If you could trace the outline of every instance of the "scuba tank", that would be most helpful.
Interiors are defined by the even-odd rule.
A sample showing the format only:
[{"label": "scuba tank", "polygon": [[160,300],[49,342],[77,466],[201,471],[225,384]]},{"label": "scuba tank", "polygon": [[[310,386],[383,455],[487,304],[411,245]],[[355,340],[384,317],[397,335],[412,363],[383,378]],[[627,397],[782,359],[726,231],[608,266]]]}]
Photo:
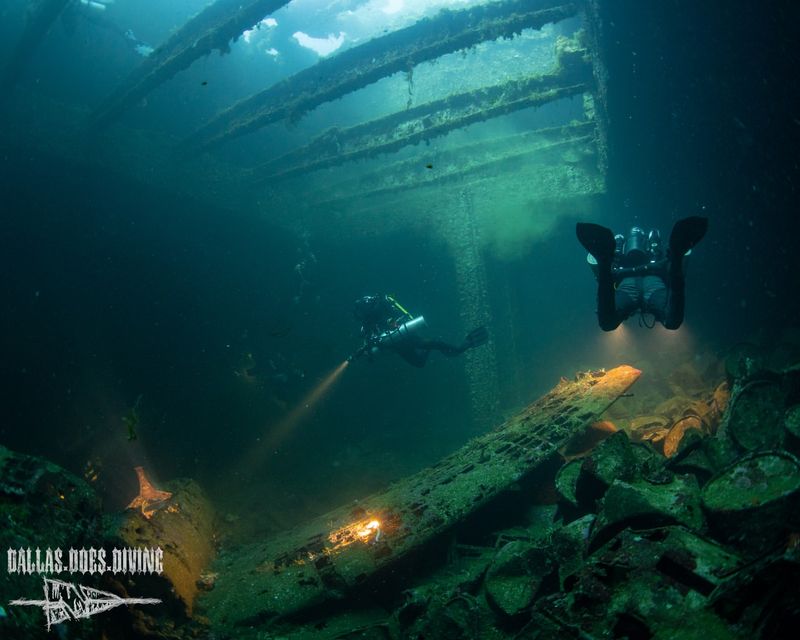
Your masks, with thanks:
[{"label": "scuba tank", "polygon": [[376,341],[378,346],[385,347],[395,345],[404,341],[411,335],[426,327],[426,323],[423,316],[419,316],[408,321],[396,328],[385,332],[379,335]]}]

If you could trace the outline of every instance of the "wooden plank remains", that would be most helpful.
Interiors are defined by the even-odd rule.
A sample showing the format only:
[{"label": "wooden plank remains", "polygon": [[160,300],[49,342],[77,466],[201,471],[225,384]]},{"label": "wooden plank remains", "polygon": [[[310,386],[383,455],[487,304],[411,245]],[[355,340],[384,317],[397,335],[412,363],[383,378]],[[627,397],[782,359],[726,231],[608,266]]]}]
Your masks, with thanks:
[{"label": "wooden plank remains", "polygon": [[579,374],[573,381],[563,379],[553,390],[492,431],[473,440],[433,466],[400,481],[356,504],[343,506],[279,536],[223,554],[214,569],[219,575],[215,588],[204,597],[202,605],[215,628],[232,630],[266,624],[305,612],[318,605],[344,597],[376,573],[400,561],[444,533],[537,469],[572,438],[582,432],[636,381],[641,371],[625,365],[612,370]]}]

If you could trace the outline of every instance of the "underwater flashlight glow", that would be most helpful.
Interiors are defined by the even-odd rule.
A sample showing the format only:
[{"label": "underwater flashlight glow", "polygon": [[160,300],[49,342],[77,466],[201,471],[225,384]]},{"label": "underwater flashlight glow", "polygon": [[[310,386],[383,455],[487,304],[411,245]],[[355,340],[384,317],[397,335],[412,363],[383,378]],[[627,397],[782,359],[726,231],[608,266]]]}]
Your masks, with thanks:
[{"label": "underwater flashlight glow", "polygon": [[296,407],[292,410],[278,423],[261,438],[261,446],[255,448],[251,451],[250,462],[255,463],[259,462],[267,452],[275,448],[285,441],[296,428],[298,424],[307,417],[320,402],[350,363],[346,359],[329,373],[299,401]]}]

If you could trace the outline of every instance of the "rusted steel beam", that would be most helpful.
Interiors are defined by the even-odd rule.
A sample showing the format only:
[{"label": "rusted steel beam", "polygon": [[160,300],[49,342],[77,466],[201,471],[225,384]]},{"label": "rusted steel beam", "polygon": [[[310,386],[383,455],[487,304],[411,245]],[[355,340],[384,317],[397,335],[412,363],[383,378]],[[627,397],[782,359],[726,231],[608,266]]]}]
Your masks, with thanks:
[{"label": "rusted steel beam", "polygon": [[157,87],[191,65],[195,60],[210,53],[215,49],[223,53],[228,52],[230,42],[235,40],[247,29],[258,23],[262,19],[287,4],[289,0],[217,0],[192,18],[147,57],[120,88],[105,100],[93,115],[94,126],[99,127],[108,125]]},{"label": "rusted steel beam", "polygon": [[504,0],[458,11],[442,10],[435,17],[423,19],[412,25],[344,51],[233,105],[219,114],[186,141],[187,150],[214,146],[283,119],[296,120],[311,109],[373,83],[396,72],[409,70],[418,64],[485,41],[511,36],[527,28],[537,29],[548,23],[559,21],[578,13],[577,2],[554,0]]},{"label": "rusted steel beam", "polygon": [[580,374],[574,381],[563,380],[548,394],[492,431],[467,443],[463,448],[429,468],[359,502],[355,507],[351,504],[324,515],[300,527],[265,542],[247,546],[224,555],[214,569],[220,574],[214,589],[203,598],[203,607],[215,627],[235,635],[236,628],[271,622],[341,597],[369,580],[371,576],[400,562],[526,477],[593,422],[636,381],[641,372],[627,365],[612,370]]},{"label": "rusted steel beam", "polygon": [[585,50],[577,54],[559,56],[557,70],[549,74],[526,78],[451,96],[346,129],[330,129],[303,147],[262,165],[255,170],[256,180],[274,180],[340,164],[349,161],[396,151],[403,147],[442,136],[453,130],[529,107],[539,106],[559,99],[583,93],[591,87],[592,69]]},{"label": "rusted steel beam", "polygon": [[[397,194],[407,194],[411,190],[427,186],[464,185],[496,180],[498,175],[525,172],[531,174],[523,178],[532,197],[562,198],[603,192],[603,179],[596,165],[596,125],[592,122],[583,122],[507,136],[438,153],[435,165],[428,171],[417,158],[393,163],[367,173],[331,181],[323,179],[321,185],[305,183],[306,202],[313,203],[315,207],[343,206],[354,214],[360,211],[359,202],[373,208],[376,198],[385,198]],[[577,191],[567,189],[562,178],[568,171],[581,173],[588,182]],[[545,188],[549,185],[559,185],[557,192]],[[564,155],[572,159],[568,164],[564,160]],[[296,184],[288,181],[287,186]]]},{"label": "rusted steel beam", "polygon": [[7,64],[0,81],[0,102],[8,95],[16,84],[42,40],[46,37],[53,23],[61,14],[65,8],[72,0],[39,0],[30,3],[26,11],[26,23],[22,34]]}]

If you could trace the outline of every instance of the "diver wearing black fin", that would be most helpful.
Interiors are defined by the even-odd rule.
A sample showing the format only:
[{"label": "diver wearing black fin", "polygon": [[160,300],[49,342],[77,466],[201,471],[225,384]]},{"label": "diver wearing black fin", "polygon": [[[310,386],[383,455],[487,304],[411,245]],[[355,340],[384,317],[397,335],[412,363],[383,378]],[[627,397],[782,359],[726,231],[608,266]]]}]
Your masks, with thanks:
[{"label": "diver wearing black fin", "polygon": [[708,218],[693,216],[677,221],[671,232],[668,251],[664,254],[659,231],[653,228],[647,235],[640,227],[633,227],[627,238],[619,234],[615,236],[610,229],[591,223],[576,223],[576,235],[589,254],[587,258],[598,281],[597,308],[599,326],[606,331],[612,331],[638,310],[643,314],[651,314],[668,329],[674,330],[680,327],[684,319],[685,297],[684,261],[694,246],[699,243],[707,232]]},{"label": "diver wearing black fin", "polygon": [[365,296],[355,301],[354,314],[361,323],[362,346],[348,358],[348,362],[365,355],[371,360],[373,355],[386,350],[395,352],[410,364],[417,367],[424,367],[431,352],[435,350],[451,357],[459,355],[470,349],[483,345],[488,341],[488,330],[484,327],[479,327],[468,334],[462,344],[457,346],[438,340],[427,340],[419,336],[419,331],[426,326],[423,316],[414,317],[391,296],[384,294]]}]

